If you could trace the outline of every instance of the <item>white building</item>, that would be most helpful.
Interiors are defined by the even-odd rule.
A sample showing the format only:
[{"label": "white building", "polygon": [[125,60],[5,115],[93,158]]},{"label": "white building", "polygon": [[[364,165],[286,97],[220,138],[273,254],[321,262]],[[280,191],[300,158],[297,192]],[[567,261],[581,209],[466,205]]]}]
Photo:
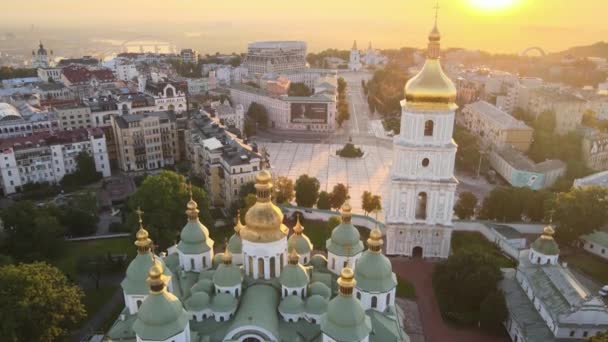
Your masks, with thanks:
[{"label": "white building", "polygon": [[243,132],[244,126],[245,116],[244,107],[240,104],[235,106],[231,106],[229,102],[225,100],[224,102],[219,102],[219,101],[211,103],[210,111],[203,109],[209,117],[211,117],[216,121],[221,124],[228,127],[233,127],[237,128],[241,132]]},{"label": "white building", "polygon": [[362,61],[368,66],[375,66],[386,65],[388,62],[388,58],[380,53],[380,52],[372,47],[372,44],[370,40],[368,48],[365,52],[365,53],[362,57]]},{"label": "white building", "polygon": [[529,341],[582,340],[593,336],[608,329],[608,308],[601,298],[597,297],[588,291],[565,266],[558,264],[559,248],[553,237],[554,231],[552,227],[546,227],[543,234],[531,245],[531,249],[521,252],[516,270],[503,271],[504,278],[499,285],[505,295],[509,316],[505,324],[507,330],[512,341],[523,342]]},{"label": "white building", "polygon": [[37,51],[32,51],[32,60],[31,64],[33,68],[47,68],[51,66],[51,62],[50,58],[53,54],[53,52],[48,53],[46,49],[43,46],[42,42],[40,42],[39,47]]},{"label": "white building", "polygon": [[306,64],[307,44],[302,41],[264,41],[262,42],[256,42],[248,44],[248,52],[244,64],[249,73],[257,74],[276,73],[302,70],[306,68]]},{"label": "white building", "polygon": [[37,75],[41,82],[48,82],[51,80],[55,82],[61,82],[62,78],[62,69],[58,67],[42,67],[37,69]]},{"label": "white building", "polygon": [[602,258],[608,260],[608,233],[603,231],[597,231],[590,234],[584,235],[580,238],[582,246],[585,250]]},{"label": "white building", "polygon": [[0,142],[0,147],[3,151],[0,162],[0,170],[3,190],[5,195],[21,191],[24,184],[41,182],[58,183],[67,174],[75,172],[77,168],[76,158],[80,152],[85,152],[93,157],[97,171],[102,173],[103,177],[109,177],[111,173],[107,151],[105,136],[102,131],[81,129],[57,134],[45,133],[24,137],[18,137],[5,139]]},{"label": "white building", "polygon": [[349,62],[348,66],[350,71],[358,71],[362,69],[361,56],[359,49],[358,51],[356,40],[355,40],[351,49],[350,53]]},{"label": "white building", "polygon": [[29,136],[38,133],[57,131],[61,130],[59,120],[57,114],[51,111],[44,111],[27,104],[23,104],[17,108],[9,103],[0,103],[0,139],[12,137],[20,137]]},{"label": "white building", "polygon": [[401,134],[394,138],[394,159],[391,174],[391,184],[386,214],[387,254],[432,258],[448,258],[452,232],[452,219],[455,193],[458,182],[454,176],[454,165],[457,146],[452,138],[456,107],[456,87],[442,70],[439,59],[440,53],[440,36],[436,24],[430,35],[426,63],[418,75],[408,81],[404,91],[406,99],[402,101]]},{"label": "white building", "polygon": [[176,113],[181,113],[187,110],[187,96],[188,86],[186,81],[174,81],[167,79],[160,79],[158,80],[147,80],[145,83],[145,93],[154,97],[157,111],[173,111]]}]

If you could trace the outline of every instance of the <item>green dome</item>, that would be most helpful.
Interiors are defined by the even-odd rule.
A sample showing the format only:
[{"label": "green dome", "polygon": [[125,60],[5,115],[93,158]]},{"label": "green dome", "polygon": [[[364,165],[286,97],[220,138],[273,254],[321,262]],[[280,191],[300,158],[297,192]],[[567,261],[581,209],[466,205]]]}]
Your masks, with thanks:
[{"label": "green dome", "polygon": [[292,234],[288,241],[288,250],[295,249],[298,254],[301,255],[307,254],[311,252],[313,248],[312,244],[307,236],[303,234]]},{"label": "green dome", "polygon": [[228,242],[228,250],[233,254],[242,254],[242,241],[239,235],[235,234],[233,234],[230,238]]},{"label": "green dome", "polygon": [[214,267],[219,265],[222,264],[222,260],[223,256],[224,253],[217,253],[219,254],[215,254],[213,260],[213,265]]},{"label": "green dome", "polygon": [[544,239],[541,235],[530,247],[536,252],[546,255],[559,255],[560,251],[558,244],[552,239]]},{"label": "green dome", "polygon": [[207,270],[203,270],[199,273],[199,277],[198,280],[207,279],[211,280],[213,277],[215,273],[215,270],[213,269],[209,269]]},{"label": "green dome", "polygon": [[365,292],[387,292],[396,287],[397,283],[396,278],[392,270],[392,266],[388,258],[382,254],[373,252],[368,250],[357,260],[355,272],[356,287]]},{"label": "green dome", "polygon": [[361,240],[359,232],[355,226],[351,223],[343,222],[333,229],[330,239],[327,240],[326,245],[328,252],[341,256],[353,256],[363,251],[363,244]]},{"label": "green dome", "polygon": [[331,289],[325,284],[321,282],[317,281],[313,282],[310,286],[309,293],[310,296],[318,295],[328,300],[331,296]]},{"label": "green dome", "polygon": [[322,269],[326,269],[327,267],[327,258],[324,256],[320,254],[316,254],[311,257],[309,264],[316,270]]},{"label": "green dome", "polygon": [[192,286],[191,291],[192,294],[199,292],[204,292],[210,295],[213,291],[213,287],[214,287],[212,280],[208,279],[200,279],[196,284]]},{"label": "green dome", "polygon": [[189,220],[183,228],[180,235],[180,241],[177,247],[183,254],[201,254],[209,251],[213,246],[213,240],[210,239],[208,229],[197,219],[195,220]]},{"label": "green dome", "polygon": [[243,279],[242,273],[240,268],[232,264],[220,264],[214,274],[213,278],[213,282],[215,286],[224,287],[233,287],[241,284]]},{"label": "green dome", "polygon": [[351,296],[338,295],[328,303],[327,313],[322,316],[321,321],[321,331],[336,341],[362,341],[371,331],[371,320],[366,314],[359,300]]},{"label": "green dome", "polygon": [[320,295],[312,295],[306,300],[305,307],[305,312],[311,314],[319,315],[325,313],[327,310],[328,303],[328,299],[325,298]]},{"label": "green dome", "polygon": [[[146,295],[150,292],[149,287],[146,282],[148,275],[148,270],[152,267],[154,258],[153,254],[150,252],[141,254],[137,254],[135,258],[130,263],[126,271],[126,275],[124,279],[121,283],[124,292],[129,295]],[[171,271],[167,268],[162,258],[155,257],[161,263],[164,276],[172,276]]]},{"label": "green dome", "polygon": [[210,298],[208,294],[204,292],[196,292],[186,301],[185,305],[188,310],[193,311],[201,311],[209,307]]},{"label": "green dome", "polygon": [[133,325],[133,329],[139,338],[143,340],[153,340],[160,341],[165,340],[184,331],[189,321],[189,316],[178,299],[172,294],[166,291],[161,291],[163,292],[150,294],[144,301],[139,309],[136,320]]},{"label": "green dome", "polygon": [[230,312],[236,310],[237,304],[237,299],[231,295],[226,293],[219,293],[214,296],[211,303],[211,307],[212,311],[221,313]]},{"label": "green dome", "polygon": [[280,313],[287,314],[299,314],[303,312],[304,308],[304,304],[302,300],[299,296],[291,295],[284,298],[280,303],[278,309]]},{"label": "green dome", "polygon": [[307,286],[309,281],[309,277],[307,272],[304,267],[300,264],[287,264],[282,270],[280,275],[279,280],[282,286],[289,288],[299,288]]}]

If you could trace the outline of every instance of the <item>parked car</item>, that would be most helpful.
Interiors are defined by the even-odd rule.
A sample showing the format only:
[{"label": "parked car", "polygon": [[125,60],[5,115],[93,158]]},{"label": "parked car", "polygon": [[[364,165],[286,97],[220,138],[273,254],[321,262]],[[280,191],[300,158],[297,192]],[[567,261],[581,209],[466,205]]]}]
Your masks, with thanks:
[{"label": "parked car", "polygon": [[598,292],[600,296],[604,297],[608,297],[608,285],[606,285],[602,287]]}]

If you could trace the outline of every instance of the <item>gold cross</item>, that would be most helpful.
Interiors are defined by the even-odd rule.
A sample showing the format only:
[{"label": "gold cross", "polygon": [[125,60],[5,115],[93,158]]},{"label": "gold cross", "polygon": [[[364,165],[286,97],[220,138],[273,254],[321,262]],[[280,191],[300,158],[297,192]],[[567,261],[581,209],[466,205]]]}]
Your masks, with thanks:
[{"label": "gold cross", "polygon": [[135,211],[138,216],[138,222],[141,224],[143,222],[142,217],[143,213],[144,213],[138,205],[138,207],[136,211]]},{"label": "gold cross", "polygon": [[440,9],[439,5],[439,1],[437,0],[436,6],[434,8],[436,13],[435,14],[435,25],[437,24],[438,14],[438,10]]},{"label": "gold cross", "polygon": [[193,197],[192,194],[192,184],[190,180],[187,185],[186,186],[186,187],[188,190],[190,198],[191,201]]}]

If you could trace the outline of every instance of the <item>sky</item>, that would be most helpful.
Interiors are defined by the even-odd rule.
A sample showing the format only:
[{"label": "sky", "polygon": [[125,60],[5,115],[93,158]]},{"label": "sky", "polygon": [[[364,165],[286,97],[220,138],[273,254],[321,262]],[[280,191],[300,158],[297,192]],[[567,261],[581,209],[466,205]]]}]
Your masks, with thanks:
[{"label": "sky", "polygon": [[[433,24],[435,0],[152,0],[31,0],[25,1],[3,0],[0,6],[0,22],[3,27],[26,27],[33,24],[42,29],[92,29],[102,38],[110,38],[104,31],[108,29],[175,38],[189,37],[192,44],[203,46],[210,51],[244,51],[247,41],[285,39],[308,41],[311,52],[331,47],[347,49],[355,38],[364,47],[370,40],[377,48],[391,48],[405,46],[423,47],[426,43],[426,37]],[[604,16],[608,11],[608,0],[439,0],[439,27],[443,37],[443,46],[486,50],[493,52],[516,53],[530,46],[539,46],[548,51],[559,51],[572,46],[585,45],[608,39],[608,22]],[[500,8],[490,8],[501,3],[506,6]]]}]

